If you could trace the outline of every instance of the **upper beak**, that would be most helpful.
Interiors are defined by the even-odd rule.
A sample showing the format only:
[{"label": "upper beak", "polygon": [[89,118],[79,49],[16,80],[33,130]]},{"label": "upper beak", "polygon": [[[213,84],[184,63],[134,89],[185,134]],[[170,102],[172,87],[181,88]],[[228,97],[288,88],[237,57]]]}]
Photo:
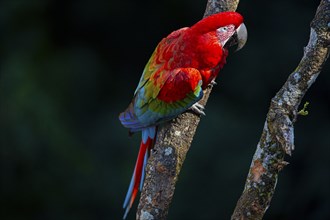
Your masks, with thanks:
[{"label": "upper beak", "polygon": [[243,48],[247,40],[248,36],[247,29],[244,23],[242,23],[236,30],[237,41],[238,41],[237,47],[236,51],[237,51]]}]

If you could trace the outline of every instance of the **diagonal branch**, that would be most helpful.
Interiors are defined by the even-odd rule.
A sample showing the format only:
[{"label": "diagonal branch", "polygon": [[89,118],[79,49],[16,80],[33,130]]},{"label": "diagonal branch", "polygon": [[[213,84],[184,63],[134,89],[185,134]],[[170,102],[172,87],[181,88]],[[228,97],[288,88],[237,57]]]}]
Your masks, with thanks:
[{"label": "diagonal branch", "polygon": [[330,0],[322,0],[318,8],[315,16],[311,24],[310,37],[308,44],[305,48],[303,57],[298,66],[288,78],[283,86],[272,100],[261,137],[254,155],[244,189],[232,216],[232,219],[239,220],[246,219],[257,220],[262,218],[267,209],[274,194],[279,171],[288,163],[283,160],[286,153],[291,155],[294,145],[294,124],[297,118],[299,105],[310,86],[314,83],[329,55],[330,35],[329,29],[330,27]]},{"label": "diagonal branch", "polygon": [[[165,124],[159,128],[155,145],[147,166],[145,182],[138,207],[137,215],[137,219],[143,220],[152,219],[166,219],[168,211],[174,192],[176,182],[187,153],[190,147],[198,125],[200,121],[200,117],[190,112],[187,112],[180,115],[175,119],[170,122]],[[204,17],[208,16],[215,13],[223,11],[235,11],[237,7],[239,0],[208,0]],[[203,105],[206,104],[212,88],[210,87],[204,91],[203,99],[199,102]]]}]

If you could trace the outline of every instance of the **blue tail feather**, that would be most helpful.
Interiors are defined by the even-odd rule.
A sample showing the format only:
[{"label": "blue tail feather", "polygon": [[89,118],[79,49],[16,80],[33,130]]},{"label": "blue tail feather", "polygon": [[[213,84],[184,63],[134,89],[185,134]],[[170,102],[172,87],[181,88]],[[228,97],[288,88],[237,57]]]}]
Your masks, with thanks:
[{"label": "blue tail feather", "polygon": [[[141,146],[147,146],[146,150],[143,157],[143,162],[142,167],[137,165],[135,165],[141,168],[138,168],[143,170],[136,170],[137,168],[135,167],[131,181],[128,189],[123,206],[125,210],[124,216],[123,219],[125,219],[131,207],[133,202],[136,195],[136,190],[138,190],[142,191],[144,181],[145,177],[145,173],[150,149],[152,146],[152,142],[151,143],[149,139],[149,144],[147,145],[148,137],[152,141],[155,139],[156,133],[156,127],[149,127],[142,130],[142,141]],[[140,172],[141,173],[140,182],[138,186],[136,186],[137,181],[136,176]],[[139,155],[138,158],[142,158]],[[138,159],[139,162],[142,159]],[[139,188],[134,188],[137,187]]]},{"label": "blue tail feather", "polygon": [[126,219],[128,213],[130,209],[130,206],[127,206],[125,210],[124,217],[123,215],[123,220]]},{"label": "blue tail feather", "polygon": [[131,197],[132,191],[133,193],[134,182],[135,170],[134,170],[130,183],[125,199],[123,206],[123,208],[127,207],[127,206],[129,203],[129,201]]},{"label": "blue tail feather", "polygon": [[149,155],[148,151],[146,151],[146,153],[144,157],[144,160],[142,173],[140,183],[140,190],[141,192],[143,187],[145,175],[147,163]]},{"label": "blue tail feather", "polygon": [[155,137],[156,129],[155,127],[149,127],[142,130],[142,140],[145,144],[147,141],[148,137],[152,139],[156,138]]}]

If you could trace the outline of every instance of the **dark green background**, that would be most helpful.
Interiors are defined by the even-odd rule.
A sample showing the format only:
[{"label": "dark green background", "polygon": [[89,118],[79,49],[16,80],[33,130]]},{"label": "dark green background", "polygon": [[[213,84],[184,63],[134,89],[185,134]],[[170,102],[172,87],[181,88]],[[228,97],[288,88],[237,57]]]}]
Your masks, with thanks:
[{"label": "dark green background", "polygon": [[[206,1],[174,0],[161,1],[61,0],[38,0],[30,1],[8,0],[0,2],[0,117],[1,171],[0,219],[6,220],[21,219],[46,220],[70,219],[85,220],[121,219],[123,212],[121,207],[130,180],[138,149],[140,134],[129,139],[127,130],[120,125],[117,115],[126,108],[132,96],[146,62],[160,39],[176,29],[193,24],[202,17]],[[249,41],[243,50],[228,57],[228,63],[221,72],[206,109],[207,116],[203,117],[181,173],[169,214],[169,219],[229,219],[243,187],[250,163],[262,130],[270,100],[280,88],[290,72],[294,70],[303,54],[309,35],[309,24],[320,1],[300,0],[259,1],[242,1],[238,10],[244,15],[249,32]],[[296,149],[292,157],[286,158],[290,163],[280,175],[276,193],[264,219],[310,219],[317,220],[330,219],[330,140],[330,79],[329,62],[303,101],[310,101],[309,116],[300,117],[295,127],[295,137]],[[136,204],[127,219],[134,219]]]}]

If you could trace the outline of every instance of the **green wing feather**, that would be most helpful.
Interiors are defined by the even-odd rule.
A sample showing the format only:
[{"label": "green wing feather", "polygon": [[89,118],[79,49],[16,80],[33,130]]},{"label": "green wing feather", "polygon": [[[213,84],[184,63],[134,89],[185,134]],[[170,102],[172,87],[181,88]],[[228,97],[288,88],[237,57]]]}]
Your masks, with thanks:
[{"label": "green wing feather", "polygon": [[[171,101],[167,101],[159,98],[164,90],[165,91],[167,85],[172,83],[170,80],[176,81],[177,80],[178,86],[169,91],[169,94],[164,95],[163,98],[167,96],[172,97],[171,91],[173,93],[184,87],[182,85],[186,85],[191,82],[183,81],[182,79],[178,80],[177,79],[181,74],[187,74],[187,77],[193,70],[197,74],[199,74],[199,70],[190,68],[184,69],[185,68],[181,68],[171,71],[163,70],[163,75],[166,80],[160,87],[157,83],[156,86],[153,81],[149,80],[138,90],[135,96],[134,103],[134,112],[137,118],[140,123],[141,128],[146,127],[160,123],[171,119],[175,117],[179,114],[185,111],[202,98],[203,94],[202,89],[202,83],[201,76],[198,82],[194,88],[185,86],[186,90],[182,95],[185,97]],[[189,76],[185,79],[189,80]],[[155,91],[158,91],[156,96]],[[185,70],[189,69],[189,71]]]},{"label": "green wing feather", "polygon": [[[172,57],[180,45],[179,41],[182,34],[186,28],[183,28],[174,32],[164,39],[159,43],[145,67],[135,92],[134,98],[131,104],[126,111],[122,113],[121,120],[125,126],[131,128],[131,131],[135,131],[172,119],[189,108],[195,103],[202,98],[203,94],[202,89],[202,80],[199,71],[193,68],[171,68]],[[167,95],[169,96],[176,96],[175,92],[182,93],[182,97],[169,101],[164,101]],[[196,83],[191,86],[191,76],[193,76]],[[182,85],[185,89],[185,93],[179,90]],[[172,84],[177,85],[172,88],[168,89]]]}]

